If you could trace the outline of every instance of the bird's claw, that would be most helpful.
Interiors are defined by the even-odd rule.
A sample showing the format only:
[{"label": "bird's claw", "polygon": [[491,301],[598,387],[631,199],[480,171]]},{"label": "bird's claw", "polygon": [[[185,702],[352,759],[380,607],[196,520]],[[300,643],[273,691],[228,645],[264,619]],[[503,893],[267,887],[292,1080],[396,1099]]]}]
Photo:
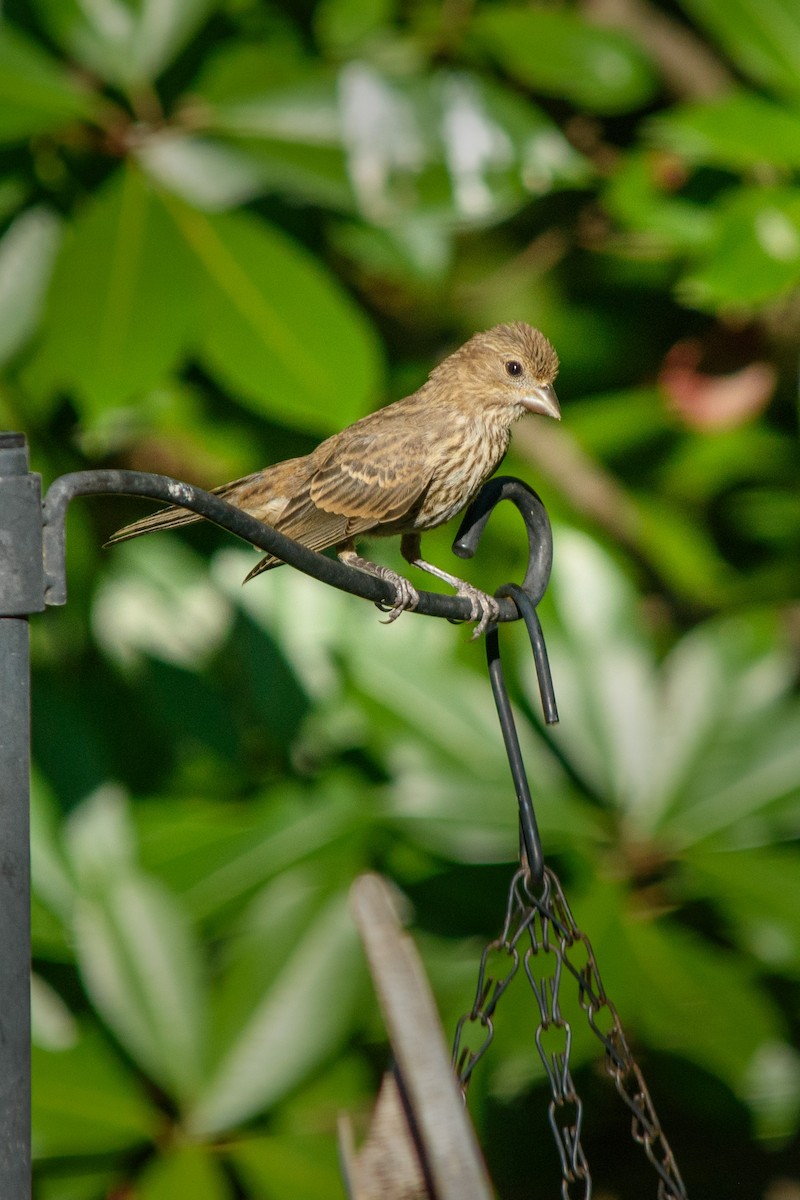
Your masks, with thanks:
[{"label": "bird's claw", "polygon": [[377,602],[378,607],[389,614],[383,624],[393,623],[403,612],[415,610],[419,602],[419,595],[417,591],[409,581],[397,573],[384,568],[381,573],[381,578],[385,579],[395,587],[395,598],[393,604],[388,608],[384,602]]},{"label": "bird's claw", "polygon": [[477,623],[470,640],[474,641],[487,631],[488,627],[498,620],[500,610],[498,600],[470,584],[465,584],[457,590],[457,595],[462,596],[470,601],[470,620]]}]

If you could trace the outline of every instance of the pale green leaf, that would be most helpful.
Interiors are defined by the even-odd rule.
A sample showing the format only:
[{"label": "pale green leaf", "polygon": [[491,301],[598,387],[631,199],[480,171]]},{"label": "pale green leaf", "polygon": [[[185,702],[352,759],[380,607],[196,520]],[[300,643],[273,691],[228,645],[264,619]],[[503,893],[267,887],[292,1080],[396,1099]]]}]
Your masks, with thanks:
[{"label": "pale green leaf", "polygon": [[60,239],[61,229],[59,220],[50,210],[38,207],[25,211],[10,225],[0,240],[0,363],[5,362],[24,346],[37,327]]},{"label": "pale green leaf", "polygon": [[296,943],[280,972],[255,1002],[247,1019],[242,1022],[229,1045],[223,1050],[188,1120],[194,1133],[217,1133],[273,1105],[334,1052],[344,1038],[351,1020],[354,987],[360,986],[360,951],[344,898],[337,897],[318,913],[311,927],[298,932]]},{"label": "pale green leaf", "polygon": [[198,949],[184,913],[167,890],[148,877],[130,872],[109,883],[101,894],[81,899],[76,908],[75,933],[78,962],[88,992],[95,1006],[129,1053],[169,1094],[184,1101],[196,1088],[202,1073],[204,998]]},{"label": "pale green leaf", "polygon": [[159,184],[203,211],[214,212],[236,207],[266,190],[263,171],[258,162],[236,147],[170,130],[148,138],[137,151],[136,158],[146,172]]},{"label": "pale green leaf", "polygon": [[216,4],[216,0],[136,0],[131,5],[123,0],[95,0],[91,5],[78,0],[37,0],[37,6],[51,34],[71,56],[109,82],[128,88],[154,81],[174,59],[201,26]]}]

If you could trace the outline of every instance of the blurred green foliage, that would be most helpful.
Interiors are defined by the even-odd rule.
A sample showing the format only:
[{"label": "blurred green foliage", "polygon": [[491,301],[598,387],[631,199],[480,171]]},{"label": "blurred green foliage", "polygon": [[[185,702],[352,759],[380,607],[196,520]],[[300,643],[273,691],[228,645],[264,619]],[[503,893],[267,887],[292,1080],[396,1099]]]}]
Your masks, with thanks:
[{"label": "blurred green foliage", "polygon": [[[520,318],[542,327],[560,349],[563,427],[520,426],[509,466],[540,488],[556,521],[556,567],[543,613],[563,722],[553,733],[541,729],[524,638],[504,633],[545,843],[638,1053],[693,1196],[796,1197],[800,1118],[800,714],[797,673],[800,502],[797,423],[800,255],[800,9],[790,0],[587,0],[581,3],[196,0],[6,0],[0,41],[0,427],[25,430],[44,480],[92,464],[158,470],[210,486],[312,447],[315,439],[417,386],[435,360],[479,327]],[[448,1030],[471,999],[481,941],[499,929],[516,847],[513,795],[478,647],[453,628],[410,616],[385,629],[367,606],[283,570],[240,590],[252,557],[209,528],[100,552],[103,537],[142,507],[113,500],[76,503],[69,519],[69,606],[34,619],[34,1127],[38,1200],[300,1198],[342,1195],[334,1142],[337,1111],[366,1112],[385,1058],[382,1033],[346,907],[347,885],[366,867],[387,871],[413,899],[416,931]],[[501,1195],[525,1194],[556,1195],[558,1176],[525,988],[503,1000],[495,1045],[475,1078],[472,1112]],[[595,1048],[582,1020],[573,1044],[591,1165],[603,1195],[629,1200],[655,1187],[593,1067]],[[518,519],[498,511],[471,577],[490,590],[523,568]],[[427,555],[447,564],[448,531],[427,539]]]}]

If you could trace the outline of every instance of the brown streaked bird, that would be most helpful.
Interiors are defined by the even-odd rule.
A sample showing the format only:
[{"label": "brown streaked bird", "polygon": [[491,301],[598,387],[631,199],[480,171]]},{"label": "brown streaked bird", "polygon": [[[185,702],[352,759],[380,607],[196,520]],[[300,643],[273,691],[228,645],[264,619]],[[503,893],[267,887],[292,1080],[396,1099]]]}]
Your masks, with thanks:
[{"label": "brown streaked bird", "polygon": [[[356,537],[401,535],[401,551],[406,561],[454,587],[459,595],[469,599],[477,637],[497,615],[497,601],[471,585],[421,559],[420,533],[441,525],[465,507],[500,464],[508,448],[512,425],[528,411],[561,419],[553,384],[559,366],[556,351],[541,332],[519,321],[478,333],[438,365],[417,392],[371,413],[323,442],[307,456],[287,460],[215,489],[213,493],[311,549],[321,551],[333,546],[342,562],[391,582],[397,595],[388,620],[416,607],[419,597],[411,583],[397,572],[361,557],[356,550]],[[118,530],[109,545],[161,529],[174,528],[203,519],[194,513],[173,506]],[[282,563],[268,554],[251,570],[245,581]]]}]

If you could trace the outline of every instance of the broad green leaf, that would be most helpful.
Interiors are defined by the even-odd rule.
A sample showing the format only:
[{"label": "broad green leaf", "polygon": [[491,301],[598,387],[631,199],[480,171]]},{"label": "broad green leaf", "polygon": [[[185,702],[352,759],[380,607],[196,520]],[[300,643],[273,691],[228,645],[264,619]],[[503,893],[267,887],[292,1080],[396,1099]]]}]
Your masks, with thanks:
[{"label": "broad green leaf", "polygon": [[7,20],[0,22],[0,143],[21,141],[41,133],[58,129],[70,123],[90,116],[94,102],[89,94],[81,90],[62,68],[39,47],[13,28]]},{"label": "broad green leaf", "polygon": [[90,5],[78,0],[36,0],[37,7],[51,34],[71,56],[107,81],[128,88],[154,81],[173,60],[200,27],[218,0],[134,0],[133,4],[122,0],[96,0]]},{"label": "broad green leaf", "polygon": [[[310,805],[293,805],[291,809],[281,808],[265,817],[258,827],[207,866],[200,877],[184,891],[184,900],[189,909],[200,917],[207,917],[243,899],[274,876],[298,863],[318,856],[328,848],[355,836],[365,824],[361,806],[354,803],[352,795],[343,794],[329,785],[327,790],[331,794]],[[199,857],[194,861],[200,865]]]},{"label": "broad green leaf", "polygon": [[396,0],[321,0],[314,10],[314,32],[319,43],[334,54],[349,55],[361,45],[376,37],[390,25],[395,14]]},{"label": "broad green leaf", "polygon": [[[652,152],[639,153],[633,152],[623,156],[604,193],[604,201],[613,217],[640,237],[649,251],[671,257],[678,251],[695,251],[709,243],[714,231],[713,214],[707,207],[672,193],[659,176],[663,168],[662,156]],[[625,436],[618,423],[612,428]]]},{"label": "broad green leaf", "polygon": [[219,1163],[219,1155],[213,1148],[189,1144],[172,1148],[148,1164],[136,1183],[136,1200],[176,1200],[180,1197],[193,1200],[233,1200],[233,1191]]},{"label": "broad green leaf", "polygon": [[800,857],[791,851],[759,849],[717,851],[693,847],[683,856],[688,868],[690,888],[697,894],[719,905],[732,922],[742,946],[769,969],[796,974],[800,971],[800,907],[797,903],[797,881],[800,874]]},{"label": "broad green leaf", "polygon": [[329,1135],[292,1135],[283,1133],[267,1137],[250,1137],[233,1142],[228,1151],[228,1156],[252,1200],[290,1200],[318,1200],[339,1195],[343,1186],[335,1139]]},{"label": "broad green leaf", "polygon": [[757,82],[794,96],[800,94],[800,10],[793,0],[680,0],[685,11],[716,40],[739,68]]},{"label": "broad green leaf", "polygon": [[61,1162],[53,1173],[38,1171],[35,1177],[35,1185],[37,1200],[98,1200],[98,1197],[112,1195],[124,1184],[124,1170],[120,1167],[75,1165],[72,1169],[65,1169]]},{"label": "broad green leaf", "polygon": [[710,532],[692,511],[680,508],[670,499],[664,499],[655,491],[639,493],[635,500],[639,524],[638,537],[644,553],[659,575],[674,592],[703,607],[716,608],[724,604],[735,577],[730,566],[721,555]]},{"label": "broad green leaf", "polygon": [[738,189],[720,205],[716,218],[716,234],[708,252],[679,284],[679,296],[686,302],[703,309],[745,309],[763,304],[787,293],[800,282],[800,189],[753,188]]},{"label": "broad green leaf", "polygon": [[766,992],[758,988],[752,971],[744,961],[667,922],[647,923],[640,920],[628,923],[624,942],[630,956],[628,1004],[635,994],[638,1004],[634,1020],[650,1044],[668,1052],[682,1054],[726,1081],[745,1100],[749,1069],[759,1051],[782,1040],[782,1021]]},{"label": "broad green leaf", "polygon": [[594,395],[571,403],[569,413],[570,432],[590,453],[613,461],[619,453],[633,453],[664,436],[672,424],[657,388],[643,387]]},{"label": "broad green leaf", "polygon": [[78,963],[91,1000],[130,1055],[172,1096],[183,1101],[195,1090],[202,1073],[203,1035],[205,1000],[198,949],[184,912],[166,889],[148,877],[130,872],[109,883],[101,894],[81,898],[76,909],[75,932]]},{"label": "broad green leaf", "polygon": [[27,370],[28,385],[45,397],[58,388],[73,392],[79,408],[91,417],[107,409],[131,402],[140,392],[158,383],[181,359],[194,319],[196,280],[181,241],[150,187],[136,168],[127,167],[108,182],[78,215],[66,236],[46,304],[43,341]]},{"label": "broad green leaf", "polygon": [[149,1104],[136,1078],[110,1050],[106,1041],[95,1031],[82,1033],[75,1043],[63,1049],[47,1050],[34,1044],[32,1053],[33,1093],[33,1150],[35,1159],[128,1151],[154,1139],[162,1125],[163,1117]]},{"label": "broad green leaf", "polygon": [[721,837],[727,840],[745,837],[762,843],[769,827],[779,828],[782,811],[791,817],[800,797],[800,709],[796,702],[768,706],[734,729],[703,765],[703,769],[682,799],[682,807],[670,819],[670,840],[677,846],[685,847]]},{"label": "broad green leaf", "polygon": [[745,1100],[749,1068],[764,1047],[782,1041],[783,1027],[781,1016],[765,990],[759,989],[752,966],[732,952],[724,951],[668,918],[644,920],[618,885],[595,881],[584,895],[570,897],[577,921],[589,933],[604,984],[619,1013],[623,1027],[632,1043],[643,1038],[650,1047],[686,1057],[723,1080]]},{"label": "broad green leaf", "polygon": [[577,106],[601,113],[627,112],[646,103],[656,91],[657,80],[650,62],[633,40],[623,33],[590,24],[575,12],[539,6],[535,8],[496,7],[478,12],[470,27],[473,37],[516,79],[538,92],[565,98]]},{"label": "broad green leaf", "polygon": [[651,121],[648,127],[651,135],[657,142],[691,161],[742,170],[764,164],[786,169],[794,169],[800,166],[800,111],[777,105],[751,92],[739,91],[709,103],[674,107]]},{"label": "broad green leaf", "polygon": [[10,225],[0,240],[0,364],[6,361],[24,346],[37,327],[60,239],[60,223],[54,214],[45,208],[38,207],[25,211]]},{"label": "broad green leaf", "polygon": [[204,215],[176,201],[168,201],[174,222],[199,271],[196,296],[202,328],[197,335],[197,352],[212,373],[256,411],[296,427],[325,433],[341,427],[361,415],[375,398],[381,378],[377,343],[365,316],[323,267],[298,245],[272,227],[246,214]]},{"label": "broad green leaf", "polygon": [[248,1018],[237,1028],[231,1042],[223,1049],[187,1122],[195,1134],[218,1133],[272,1106],[314,1069],[326,1061],[342,1041],[351,1023],[354,991],[361,986],[360,951],[345,899],[337,896],[316,914],[313,924],[299,931],[292,949],[281,970],[262,994],[255,996]]}]

